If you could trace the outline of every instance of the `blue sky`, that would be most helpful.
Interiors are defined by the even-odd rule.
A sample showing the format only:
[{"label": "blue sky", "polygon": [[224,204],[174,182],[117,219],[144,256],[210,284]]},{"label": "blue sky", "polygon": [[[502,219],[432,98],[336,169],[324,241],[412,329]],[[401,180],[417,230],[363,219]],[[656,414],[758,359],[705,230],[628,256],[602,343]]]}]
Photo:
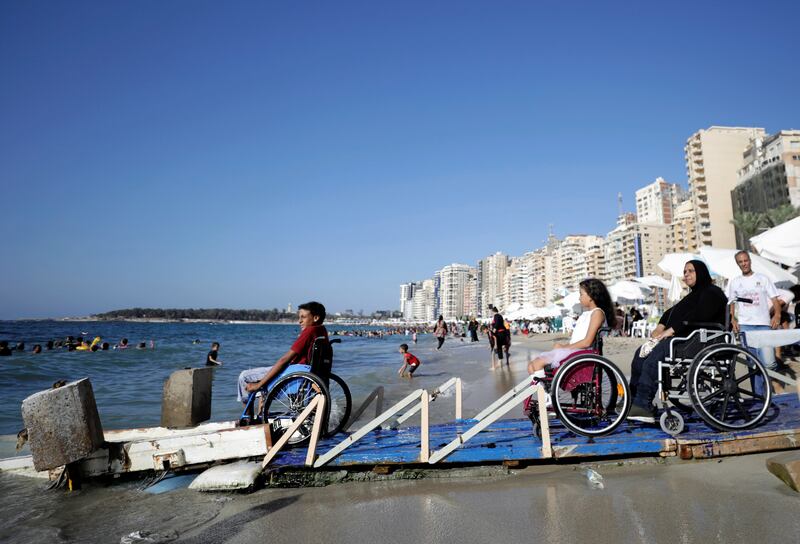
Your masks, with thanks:
[{"label": "blue sky", "polygon": [[472,263],[497,250],[516,255],[540,246],[551,222],[558,237],[571,233],[604,234],[614,226],[617,192],[623,192],[625,208],[632,208],[634,190],[659,177],[686,184],[682,145],[694,131],[713,125],[759,126],[771,131],[800,127],[796,44],[800,2],[725,3],[585,2],[33,2],[9,0],[0,4],[0,182],[4,207],[0,219],[5,263],[0,272],[0,318],[81,315],[132,306],[271,308],[318,298],[331,310],[397,308],[400,282],[424,278],[450,262]]}]

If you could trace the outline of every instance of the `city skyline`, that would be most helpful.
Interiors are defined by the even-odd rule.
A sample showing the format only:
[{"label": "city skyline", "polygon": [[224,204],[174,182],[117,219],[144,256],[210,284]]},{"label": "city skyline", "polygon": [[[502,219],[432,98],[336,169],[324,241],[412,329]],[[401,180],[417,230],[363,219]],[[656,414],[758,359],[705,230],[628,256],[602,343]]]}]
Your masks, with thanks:
[{"label": "city skyline", "polygon": [[[774,43],[795,33],[797,3],[729,4],[722,14],[714,5],[637,6],[635,13],[627,4],[537,5],[513,2],[491,7],[479,3],[309,6],[245,3],[235,9],[210,2],[171,5],[86,2],[78,4],[7,2],[0,6],[0,66],[10,84],[0,87],[0,180],[5,207],[0,219],[7,262],[0,274],[0,319],[85,315],[127,307],[271,308],[318,298],[333,312],[354,308],[367,311],[397,308],[397,286],[411,278],[422,279],[449,263],[475,263],[489,254],[521,255],[545,242],[550,224],[559,239],[573,233],[604,234],[614,228],[619,192],[626,211],[636,211],[635,190],[659,178],[688,187],[683,147],[694,132],[714,125],[764,128],[768,135],[800,126],[795,88],[800,81],[788,48],[777,47],[766,56],[753,43]],[[783,75],[774,86],[763,76],[770,72]]]},{"label": "city skyline", "polygon": [[[447,319],[491,316],[492,305],[505,311],[511,306],[541,307],[550,305],[569,293],[574,293],[581,279],[594,276],[611,286],[618,281],[640,279],[650,286],[659,284],[663,290],[653,290],[656,304],[663,311],[666,304],[665,280],[677,280],[657,265],[668,255],[695,255],[705,246],[721,249],[749,249],[749,238],[758,233],[752,222],[759,214],[776,226],[800,213],[800,130],[782,130],[775,134],[766,134],[763,128],[713,126],[693,132],[684,146],[688,188],[659,178],[635,191],[636,213],[625,211],[619,192],[616,227],[603,236],[595,234],[570,234],[560,239],[549,233],[547,243],[516,256],[497,252],[479,260],[475,266],[454,263],[436,271],[431,279],[400,284],[400,312],[405,319],[431,321],[434,315],[442,315]],[[452,272],[456,267],[462,271],[455,278]]]}]

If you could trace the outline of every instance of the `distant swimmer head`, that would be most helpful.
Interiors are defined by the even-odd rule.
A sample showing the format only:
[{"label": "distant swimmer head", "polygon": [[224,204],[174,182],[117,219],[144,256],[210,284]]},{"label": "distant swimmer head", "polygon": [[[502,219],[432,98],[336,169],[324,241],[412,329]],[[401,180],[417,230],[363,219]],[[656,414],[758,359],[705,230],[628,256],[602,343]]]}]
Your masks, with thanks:
[{"label": "distant swimmer head", "polygon": [[42,349],[41,345],[39,344],[34,344],[32,352],[35,354],[41,353]]},{"label": "distant swimmer head", "polygon": [[16,346],[16,348],[15,349],[20,352],[24,351],[25,349],[25,343],[23,342],[19,342]]},{"label": "distant swimmer head", "polygon": [[54,347],[54,341],[52,340],[48,340],[46,344],[46,349],[48,350],[52,350]]},{"label": "distant swimmer head", "polygon": [[141,342],[137,345],[137,349],[146,349],[146,344],[145,342]]},{"label": "distant swimmer head", "polygon": [[101,348],[104,351],[110,350],[109,349],[110,346],[108,342],[103,342]]}]

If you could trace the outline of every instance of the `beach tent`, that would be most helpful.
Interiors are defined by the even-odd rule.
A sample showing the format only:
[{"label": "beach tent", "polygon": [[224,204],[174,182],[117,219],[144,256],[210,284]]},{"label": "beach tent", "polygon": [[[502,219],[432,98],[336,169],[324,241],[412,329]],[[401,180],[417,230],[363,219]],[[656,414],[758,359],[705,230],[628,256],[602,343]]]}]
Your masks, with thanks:
[{"label": "beach tent", "polygon": [[756,249],[761,256],[772,261],[780,263],[790,267],[800,266],[800,217],[797,217],[749,239],[752,247]]},{"label": "beach tent", "polygon": [[609,292],[614,301],[625,303],[641,300],[649,297],[652,291],[649,287],[635,281],[629,280],[621,280],[609,287]]},{"label": "beach tent", "polygon": [[670,288],[670,281],[660,276],[654,275],[649,275],[647,276],[634,278],[634,282],[635,281],[649,287],[668,289]]},{"label": "beach tent", "polygon": [[[700,249],[700,254],[712,273],[727,279],[731,279],[740,276],[741,272],[735,260],[736,249],[722,249],[705,246]],[[759,255],[751,254],[752,266],[753,271],[764,275],[776,284],[798,284],[798,278],[778,265]]]}]

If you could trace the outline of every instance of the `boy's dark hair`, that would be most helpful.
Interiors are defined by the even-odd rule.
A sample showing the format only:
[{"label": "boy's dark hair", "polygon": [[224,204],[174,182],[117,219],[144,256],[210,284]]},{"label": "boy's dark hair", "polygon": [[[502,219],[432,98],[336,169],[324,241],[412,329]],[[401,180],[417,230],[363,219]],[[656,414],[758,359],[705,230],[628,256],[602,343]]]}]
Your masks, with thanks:
[{"label": "boy's dark hair", "polygon": [[326,315],[326,311],[324,306],[320,303],[315,301],[311,301],[300,305],[297,310],[305,310],[311,313],[311,315],[319,318],[318,324],[322,324],[324,322]]},{"label": "boy's dark hair", "polygon": [[402,349],[404,351],[408,351],[409,346],[406,344],[404,343],[400,345],[400,349]]},{"label": "boy's dark hair", "polygon": [[216,347],[218,350],[220,346],[219,342],[211,342],[213,343],[211,345],[212,349]]}]

